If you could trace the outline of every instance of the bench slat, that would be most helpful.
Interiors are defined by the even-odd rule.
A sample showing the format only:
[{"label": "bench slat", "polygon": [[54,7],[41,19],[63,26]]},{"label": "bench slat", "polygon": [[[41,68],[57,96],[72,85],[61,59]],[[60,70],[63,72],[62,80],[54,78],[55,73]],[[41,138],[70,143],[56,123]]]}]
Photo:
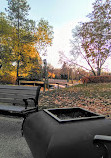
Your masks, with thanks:
[{"label": "bench slat", "polygon": [[5,93],[6,94],[10,94],[8,93],[13,94],[20,94],[18,93],[23,94],[33,94],[33,96],[36,92],[36,90],[25,90],[21,89],[23,90],[11,89],[0,89],[0,94]]},{"label": "bench slat", "polygon": [[[10,94],[5,94],[5,92],[1,94],[0,93],[0,98],[5,98],[3,99],[8,98],[15,98],[16,95],[17,100],[18,99],[22,99],[20,100],[25,99],[26,99],[30,97],[31,99],[33,96],[33,99],[35,95],[30,94],[32,95],[28,94],[24,94],[26,95],[20,94],[19,93],[15,95],[15,94],[12,94],[8,93]],[[36,93],[35,92],[35,94],[36,94]]]},{"label": "bench slat", "polygon": [[[0,98],[0,102],[3,103],[17,104],[23,105],[24,106],[25,105],[24,101],[20,98]],[[33,106],[34,106],[34,102],[31,100],[29,100],[28,103],[28,105]]]},{"label": "bench slat", "polygon": [[20,111],[24,110],[24,107],[15,106],[7,105],[0,105],[0,109],[2,110],[6,110],[13,111],[11,110],[16,111]]},{"label": "bench slat", "polygon": [[26,90],[24,89],[29,90],[34,90],[35,89],[36,91],[37,87],[30,87],[26,86],[28,87],[24,86],[17,86],[13,85],[15,86],[5,85],[0,85],[0,89],[3,89],[1,88],[6,89],[14,89],[23,90],[21,89]]}]

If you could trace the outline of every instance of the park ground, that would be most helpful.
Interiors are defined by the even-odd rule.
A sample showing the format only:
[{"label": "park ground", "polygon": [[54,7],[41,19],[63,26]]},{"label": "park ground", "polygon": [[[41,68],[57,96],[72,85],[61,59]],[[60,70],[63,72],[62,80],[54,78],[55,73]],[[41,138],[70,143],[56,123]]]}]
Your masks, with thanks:
[{"label": "park ground", "polygon": [[[59,90],[55,90],[43,92],[40,93],[39,104],[39,109],[47,108],[66,107],[82,107],[91,111],[101,114],[105,115],[106,117],[109,116],[108,118],[111,119],[111,83],[102,83],[97,84],[90,84],[84,85],[80,84],[72,87],[67,88],[63,88]],[[24,138],[21,133],[21,128],[23,119],[18,118],[14,118],[1,116],[0,119],[0,143],[1,141],[0,150],[0,158],[33,158],[33,157],[29,148]]]},{"label": "park ground", "polygon": [[64,88],[59,90],[47,91],[40,94],[39,103],[39,107],[40,109],[47,108],[54,108],[58,107],[62,108],[67,107],[81,107],[86,109],[97,113],[102,114],[111,119],[111,83],[96,83],[98,84],[92,83],[94,84],[81,84],[73,86],[68,88]]}]

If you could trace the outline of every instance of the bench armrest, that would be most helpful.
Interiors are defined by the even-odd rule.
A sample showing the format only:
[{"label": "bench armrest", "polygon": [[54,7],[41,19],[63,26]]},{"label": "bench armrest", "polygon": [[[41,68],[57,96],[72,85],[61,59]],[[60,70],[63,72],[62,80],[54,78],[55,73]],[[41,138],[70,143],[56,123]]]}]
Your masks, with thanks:
[{"label": "bench armrest", "polygon": [[34,104],[38,111],[38,100],[40,92],[41,86],[38,86],[36,91],[36,95],[35,98],[31,98],[23,99],[23,100],[25,103],[25,109],[27,109],[28,105],[28,100],[33,100],[34,102]]},{"label": "bench armrest", "polygon": [[[23,99],[23,100],[25,103],[25,109],[27,109],[28,105],[28,100],[33,100],[35,105],[35,100],[34,98],[26,98],[28,99]],[[35,106],[35,107],[36,107],[37,106]]]}]

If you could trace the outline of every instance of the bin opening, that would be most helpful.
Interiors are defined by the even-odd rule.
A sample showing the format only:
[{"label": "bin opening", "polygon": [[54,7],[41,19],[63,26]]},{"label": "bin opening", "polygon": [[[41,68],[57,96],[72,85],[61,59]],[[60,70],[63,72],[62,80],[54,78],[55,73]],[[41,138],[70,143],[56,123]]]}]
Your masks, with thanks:
[{"label": "bin opening", "polygon": [[60,122],[75,121],[86,120],[90,119],[94,119],[105,118],[105,116],[97,114],[81,108],[77,107],[73,108],[64,108],[48,109],[44,109],[45,112],[55,119]]}]

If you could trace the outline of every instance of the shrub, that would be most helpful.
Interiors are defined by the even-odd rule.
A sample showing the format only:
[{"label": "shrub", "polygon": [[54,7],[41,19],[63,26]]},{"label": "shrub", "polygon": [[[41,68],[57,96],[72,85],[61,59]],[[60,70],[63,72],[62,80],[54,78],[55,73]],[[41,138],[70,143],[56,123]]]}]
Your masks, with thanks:
[{"label": "shrub", "polygon": [[9,73],[5,73],[1,76],[0,81],[2,84],[15,84],[16,82],[16,73],[15,72],[11,72]]},{"label": "shrub", "polygon": [[84,77],[80,80],[84,83],[98,83],[111,82],[111,76],[90,76],[88,77]]}]

